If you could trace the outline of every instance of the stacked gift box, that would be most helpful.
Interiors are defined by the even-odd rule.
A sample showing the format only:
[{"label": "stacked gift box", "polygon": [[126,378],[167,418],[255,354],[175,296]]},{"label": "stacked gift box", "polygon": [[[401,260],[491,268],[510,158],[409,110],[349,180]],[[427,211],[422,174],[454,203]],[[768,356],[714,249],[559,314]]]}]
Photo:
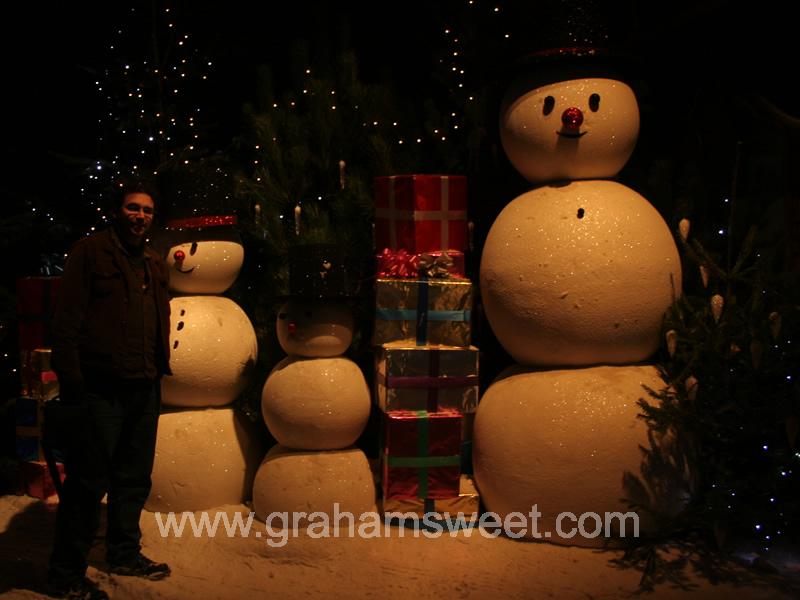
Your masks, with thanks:
[{"label": "stacked gift box", "polygon": [[50,323],[54,310],[56,297],[61,279],[60,276],[35,276],[19,278],[16,282],[17,314],[19,347],[21,364],[20,369],[21,396],[32,396],[31,386],[39,368],[36,364],[33,354],[36,349],[47,348],[50,344]]},{"label": "stacked gift box", "polygon": [[28,379],[28,394],[17,398],[14,407],[17,457],[20,461],[36,461],[43,460],[44,456],[42,447],[41,430],[45,403],[57,397],[59,393],[58,382],[50,364],[51,350],[46,348],[40,348],[31,351]]},{"label": "stacked gift box", "polygon": [[478,351],[471,343],[472,284],[464,275],[464,254],[467,244],[466,204],[466,177],[433,175],[405,175],[376,178],[376,246],[382,250],[378,257],[375,322],[373,344],[377,347],[375,387],[375,398],[382,414],[380,458],[384,513],[478,513],[478,496],[469,474],[472,418],[478,404]]},{"label": "stacked gift box", "polygon": [[[42,443],[42,426],[45,403],[57,397],[59,393],[58,381],[51,367],[51,349],[39,348],[29,352],[29,370],[27,379],[28,395],[16,398],[14,407],[15,427],[15,448],[17,457],[20,462],[20,481],[19,492],[43,499],[54,494],[56,489],[45,461],[45,453]],[[63,479],[63,466],[59,463],[56,468]],[[54,450],[54,458],[59,459],[58,452]]]}]

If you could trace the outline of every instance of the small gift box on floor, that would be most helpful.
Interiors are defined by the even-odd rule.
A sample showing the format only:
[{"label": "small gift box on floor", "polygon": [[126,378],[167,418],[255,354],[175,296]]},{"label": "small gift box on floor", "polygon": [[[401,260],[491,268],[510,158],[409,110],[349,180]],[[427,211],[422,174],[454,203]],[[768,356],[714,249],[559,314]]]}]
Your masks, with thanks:
[{"label": "small gift box on floor", "polygon": [[[46,462],[42,461],[28,461],[20,463],[20,467],[21,493],[38,499],[45,500],[56,494],[56,487]],[[64,478],[64,471],[62,463],[56,463],[56,466],[61,482]]]},{"label": "small gift box on floor", "polygon": [[376,247],[397,250],[403,248],[412,253],[446,250],[466,251],[467,244],[466,208],[467,204],[466,177],[449,175],[396,175],[375,178],[375,229]]},{"label": "small gift box on floor", "polygon": [[408,342],[420,346],[431,344],[465,347],[470,345],[471,333],[472,285],[470,281],[462,279],[377,279],[376,284],[376,307],[373,345],[377,346],[398,341]]},{"label": "small gift box on floor", "polygon": [[382,469],[382,489],[384,498],[451,498],[459,495],[461,455],[460,450],[462,415],[455,410],[443,410],[433,413],[422,411],[393,411],[384,414]]},{"label": "small gift box on floor", "polygon": [[479,396],[478,383],[478,351],[476,347],[462,348],[443,346],[412,346],[402,342],[381,345],[376,357],[375,398],[380,408],[385,412],[397,410],[426,410],[434,412],[440,409],[450,409],[470,414],[476,410]]}]

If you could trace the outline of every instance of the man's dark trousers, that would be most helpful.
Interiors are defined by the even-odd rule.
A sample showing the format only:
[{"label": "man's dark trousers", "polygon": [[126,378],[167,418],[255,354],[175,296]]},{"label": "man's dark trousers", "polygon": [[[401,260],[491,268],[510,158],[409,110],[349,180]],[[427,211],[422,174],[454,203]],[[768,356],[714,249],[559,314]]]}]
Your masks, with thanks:
[{"label": "man's dark trousers", "polygon": [[99,525],[102,498],[108,492],[107,509],[106,553],[109,564],[124,564],[134,559],[140,551],[140,515],[150,490],[160,404],[157,381],[123,379],[91,378],[86,381],[86,390],[79,398],[67,399],[68,404],[62,407],[65,418],[60,426],[68,426],[70,431],[62,438],[66,477],[56,520],[56,538],[50,565],[49,579],[54,582],[69,583],[85,577],[87,558]]}]

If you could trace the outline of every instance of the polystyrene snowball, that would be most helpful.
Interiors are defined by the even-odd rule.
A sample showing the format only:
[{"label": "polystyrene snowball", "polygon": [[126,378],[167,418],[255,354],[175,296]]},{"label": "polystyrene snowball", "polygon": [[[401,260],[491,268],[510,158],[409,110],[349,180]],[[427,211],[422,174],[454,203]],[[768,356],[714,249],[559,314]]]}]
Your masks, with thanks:
[{"label": "polystyrene snowball", "polygon": [[631,189],[612,181],[578,181],[563,185],[539,187],[516,198],[499,215],[487,236],[480,267],[480,284],[486,314],[497,339],[518,363],[533,365],[585,365],[601,363],[627,363],[645,360],[659,347],[662,316],[681,290],[681,263],[671,232],[657,211],[645,199]]},{"label": "polystyrene snowball", "polygon": [[211,241],[191,242],[171,246],[166,258],[169,274],[169,286],[173,291],[190,294],[220,294],[226,291],[235,281],[243,264],[244,252],[242,245],[238,242],[215,240]]},{"label": "polystyrene snowball", "polygon": [[152,489],[145,508],[150,511],[197,511],[228,504],[241,504],[250,497],[254,475],[263,455],[263,449],[254,426],[231,408],[181,410],[162,413],[159,420],[155,460],[152,475]]},{"label": "polystyrene snowball", "polygon": [[[522,80],[515,82],[508,91],[501,106],[500,131],[503,148],[514,167],[531,182],[538,183],[577,179],[607,178],[616,175],[628,160],[634,148],[639,130],[639,112],[635,95],[627,84],[612,79],[588,78],[559,82],[532,88]],[[566,126],[564,122],[581,123],[575,126]]]},{"label": "polystyrene snowball", "polygon": [[228,298],[213,296],[184,296],[171,299],[170,364],[173,375],[161,378],[162,402],[167,405],[200,407],[207,406],[222,406],[230,403],[246,388],[248,372],[254,367],[257,356],[257,344],[255,332],[247,316],[239,306]]},{"label": "polystyrene snowball", "polygon": [[286,447],[300,449],[337,449],[352,445],[356,441],[366,425],[370,412],[370,393],[362,372],[354,362],[344,357],[324,358],[310,358],[288,357],[276,366],[265,383],[262,394],[262,413],[269,430],[278,442]]},{"label": "polystyrene snowball", "polygon": [[[324,451],[294,451],[277,444],[267,454],[257,472],[253,486],[253,509],[259,518],[268,520],[270,514],[286,512],[291,520],[293,512],[309,514],[318,511],[327,514],[332,527],[334,522],[330,520],[335,514],[334,504],[339,503],[338,511],[353,513],[357,527],[359,517],[362,513],[375,511],[375,484],[366,456],[359,448]],[[278,520],[271,524],[277,528],[282,524]],[[342,526],[348,527],[345,520]]]},{"label": "polystyrene snowball", "polygon": [[286,354],[310,357],[331,357],[343,354],[349,348],[353,334],[353,319],[352,312],[346,304],[339,302],[309,301],[293,300],[284,304],[278,312],[276,327],[279,342]]},{"label": "polystyrene snowball", "polygon": [[[549,531],[553,536],[545,541],[586,546],[601,546],[604,537],[567,536],[578,523],[566,515],[561,523],[564,537],[556,529],[557,514],[571,512],[578,518],[587,513],[599,514],[604,521],[606,513],[630,511],[625,498],[667,514],[675,513],[684,505],[688,488],[685,454],[676,453],[671,442],[649,437],[647,424],[639,416],[638,398],[649,398],[643,384],[659,391],[666,386],[653,366],[621,366],[566,370],[512,373],[490,385],[479,405],[474,425],[473,460],[475,479],[487,510],[498,513],[502,518],[514,511],[527,515],[535,504],[542,515],[538,522],[538,533]],[[640,532],[653,531],[647,512],[639,510]],[[588,536],[593,535],[597,519],[589,514],[582,523]],[[627,522],[626,536],[632,536],[633,520]]]}]

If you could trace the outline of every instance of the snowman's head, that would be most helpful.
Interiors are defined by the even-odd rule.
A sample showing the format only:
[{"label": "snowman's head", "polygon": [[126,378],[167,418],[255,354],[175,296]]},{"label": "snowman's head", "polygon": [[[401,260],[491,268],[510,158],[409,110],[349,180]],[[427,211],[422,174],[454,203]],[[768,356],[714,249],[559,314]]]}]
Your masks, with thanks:
[{"label": "snowman's head", "polygon": [[613,79],[592,77],[566,80],[537,85],[523,78],[512,83],[502,103],[500,117],[500,131],[502,144],[511,163],[527,179],[536,184],[577,179],[600,179],[614,177],[628,160],[634,148],[639,130],[639,114],[637,101],[633,91],[626,83]]},{"label": "snowman's head", "polygon": [[237,221],[234,215],[221,215],[217,216],[199,216],[173,220],[168,222],[166,228],[153,243],[161,251],[167,264],[169,276],[169,286],[175,292],[187,294],[220,294],[226,291],[236,279],[243,264],[244,251],[239,234],[235,227]]},{"label": "snowman's head", "polygon": [[236,279],[243,264],[244,252],[243,247],[239,242],[220,240],[184,242],[170,247],[166,257],[168,267],[170,288],[175,292],[193,294],[220,294],[226,291]]},{"label": "snowman's head", "polygon": [[315,300],[314,301],[290,300],[281,307],[278,314],[276,328],[279,342],[286,354],[308,357],[331,357],[343,354],[348,348],[352,340],[354,323],[351,310],[344,302]]}]

